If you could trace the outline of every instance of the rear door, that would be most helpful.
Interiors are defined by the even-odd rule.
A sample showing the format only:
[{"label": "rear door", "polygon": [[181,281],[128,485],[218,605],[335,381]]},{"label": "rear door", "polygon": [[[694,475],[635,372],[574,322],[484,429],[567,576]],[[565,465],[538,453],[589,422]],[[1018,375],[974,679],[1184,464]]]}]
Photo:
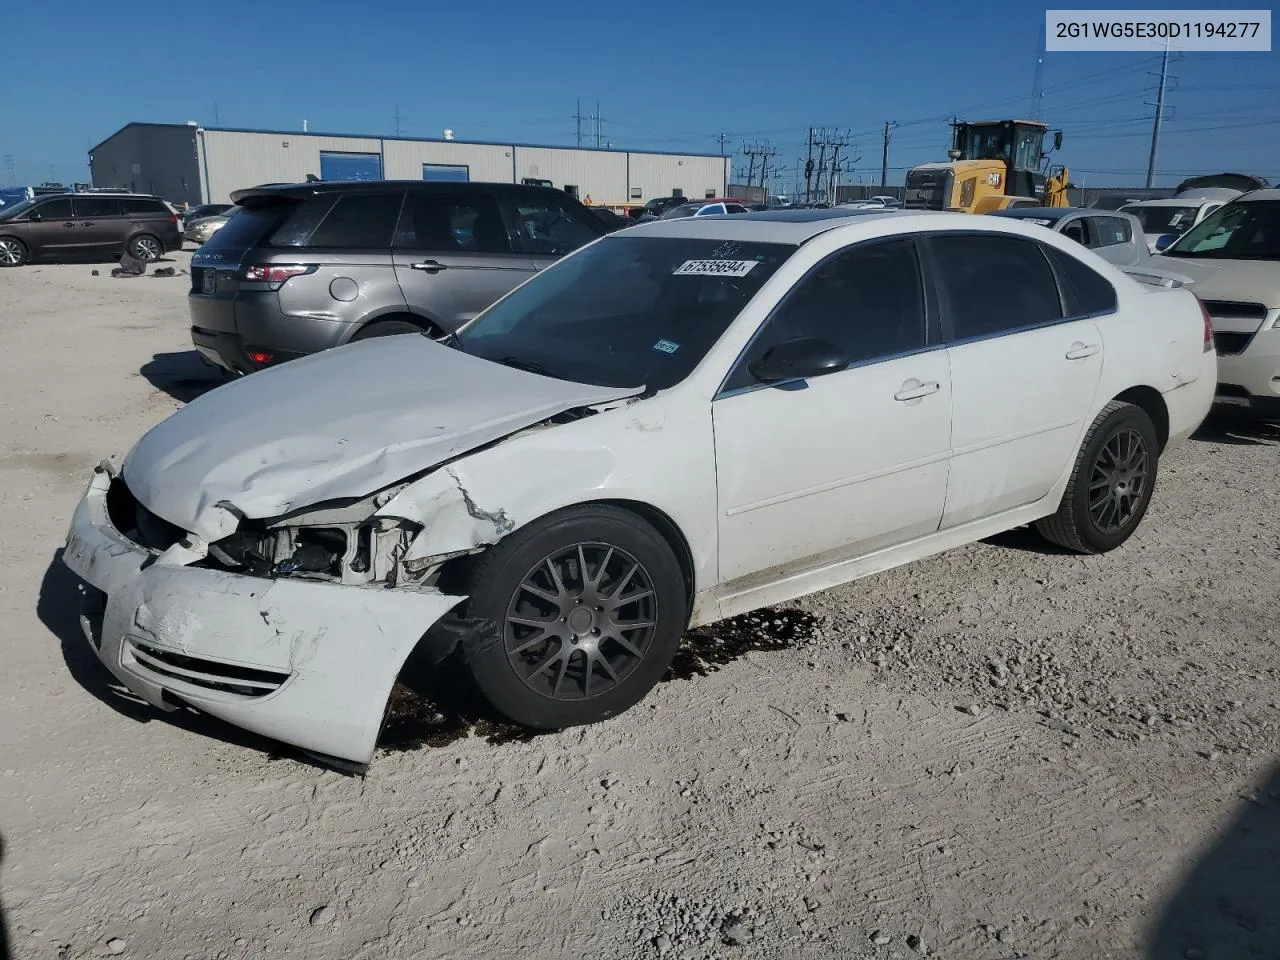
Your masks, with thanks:
[{"label": "rear door", "polygon": [[495,193],[487,190],[442,188],[409,191],[394,238],[393,255],[396,276],[409,311],[447,332],[455,330],[534,273],[534,263],[529,254],[517,250]]},{"label": "rear door", "polygon": [[1097,322],[1064,296],[1044,246],[1030,239],[992,233],[948,233],[929,236],[930,273],[938,287],[953,390],[952,459],[941,529],[946,529],[1035,502],[1045,496],[1072,461],[1098,386],[1103,363],[1103,342]]},{"label": "rear door", "polygon": [[534,268],[540,270],[567,254],[604,234],[606,229],[583,207],[567,197],[548,190],[533,191],[513,191],[503,196],[510,203],[512,215],[522,247],[532,257]]},{"label": "rear door", "polygon": [[70,196],[50,198],[33,207],[28,216],[29,221],[22,235],[31,253],[55,256],[78,253],[80,249],[79,225],[75,219]]},{"label": "rear door", "polygon": [[77,195],[72,199],[74,213],[78,224],[79,247],[86,254],[112,254],[122,250],[129,223],[122,213],[120,200],[114,197],[83,195]]}]

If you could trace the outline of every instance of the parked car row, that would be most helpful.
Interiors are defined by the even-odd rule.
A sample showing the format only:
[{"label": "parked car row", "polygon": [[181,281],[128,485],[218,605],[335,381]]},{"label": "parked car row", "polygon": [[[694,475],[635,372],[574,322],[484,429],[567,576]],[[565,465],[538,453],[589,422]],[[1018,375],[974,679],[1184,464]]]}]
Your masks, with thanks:
[{"label": "parked car row", "polygon": [[[63,561],[88,584],[83,622],[92,648],[124,687],[161,710],[192,708],[327,757],[363,766],[371,759],[394,681],[415,649],[437,662],[454,655],[494,711],[527,728],[552,729],[611,718],[641,700],[668,668],[684,629],[833,586],[1027,524],[1066,549],[1093,554],[1118,548],[1141,524],[1156,487],[1161,455],[1198,427],[1213,399],[1217,365],[1208,317],[1186,287],[1137,282],[1071,238],[1016,218],[867,210],[806,210],[660,219],[606,234],[598,219],[558,191],[508,185],[359,183],[254,188],[235,195],[241,210],[193,257],[192,336],[215,363],[252,353],[267,337],[286,336],[303,353],[366,333],[369,339],[242,378],[198,398],[145,434],[125,459],[98,467],[72,521]],[[1184,238],[1188,255],[1216,248],[1200,227]],[[1259,220],[1224,246],[1252,245]]]}]

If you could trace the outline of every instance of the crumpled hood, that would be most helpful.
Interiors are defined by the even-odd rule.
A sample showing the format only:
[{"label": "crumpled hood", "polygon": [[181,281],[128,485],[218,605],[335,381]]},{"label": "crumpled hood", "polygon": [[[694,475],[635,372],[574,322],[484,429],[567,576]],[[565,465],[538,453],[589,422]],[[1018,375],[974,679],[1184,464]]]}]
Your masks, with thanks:
[{"label": "crumpled hood", "polygon": [[416,335],[365,340],[253,374],[199,397],[146,433],[126,458],[121,472],[133,495],[155,515],[209,540],[230,533],[224,502],[248,517],[269,518],[334,498],[361,497],[425,469],[569,409],[623,399],[642,389],[615,389],[551,379],[473,357]]},{"label": "crumpled hood", "polygon": [[1280,307],[1280,265],[1273,261],[1262,261],[1159,256],[1151,258],[1152,265],[1174,271],[1191,280],[1191,290],[1203,299],[1262,303],[1269,309]]}]

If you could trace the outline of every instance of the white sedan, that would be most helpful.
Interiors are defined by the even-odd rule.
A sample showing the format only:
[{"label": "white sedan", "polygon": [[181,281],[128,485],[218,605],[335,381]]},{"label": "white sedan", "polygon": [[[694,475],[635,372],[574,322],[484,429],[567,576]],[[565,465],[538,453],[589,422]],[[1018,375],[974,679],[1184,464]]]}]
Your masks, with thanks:
[{"label": "white sedan", "polygon": [[372,757],[393,682],[416,647],[431,661],[457,654],[491,707],[517,723],[544,730],[606,719],[637,703],[666,671],[685,628],[801,596],[1029,523],[1063,546],[1089,554],[1116,548],[1135,531],[1149,504],[1161,452],[1196,429],[1214,397],[1215,357],[1205,314],[1187,290],[1140,285],[1074,242],[1003,219],[928,212],[865,214],[809,210],[652,222],[601,239],[527,281],[443,343],[416,335],[370,340],[307,357],[217,388],[150,430],[123,461],[99,466],[73,519],[63,559],[85,582],[87,642],[124,686],[160,709],[190,707],[325,756],[365,765]]}]

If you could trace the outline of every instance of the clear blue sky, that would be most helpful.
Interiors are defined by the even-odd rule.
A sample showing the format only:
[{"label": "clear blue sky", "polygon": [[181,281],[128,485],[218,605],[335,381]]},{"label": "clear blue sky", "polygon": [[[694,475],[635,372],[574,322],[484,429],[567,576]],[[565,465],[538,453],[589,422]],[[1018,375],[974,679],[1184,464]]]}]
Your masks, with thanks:
[{"label": "clear blue sky", "polygon": [[[588,115],[600,101],[604,136],[614,147],[717,152],[722,131],[733,154],[747,141],[771,141],[781,168],[794,167],[810,125],[847,130],[855,136],[853,181],[878,182],[883,121],[899,121],[890,152],[890,183],[901,183],[907,165],[944,158],[950,135],[944,120],[1027,114],[1045,9],[1024,1],[965,6],[943,0],[859,5],[840,0],[785,3],[748,0],[718,5],[654,0],[641,4],[542,2],[466,3],[266,0],[133,6],[69,0],[44,7],[31,2],[7,3],[0,19],[6,77],[19,78],[0,107],[0,183],[7,183],[6,156],[12,156],[16,183],[87,180],[86,149],[132,120],[297,129],[306,118],[312,131],[393,134],[397,107],[403,135],[436,137],[449,126],[459,138],[573,144],[576,100]],[[1169,113],[1158,161],[1159,184],[1172,184],[1187,173],[1238,170],[1280,181],[1280,53],[1180,54],[1170,70]],[[1066,131],[1061,159],[1083,185],[1138,185],[1144,181],[1159,53],[1050,53],[1044,58],[1043,118]],[[61,43],[35,42],[60,23],[71,28]]]}]

